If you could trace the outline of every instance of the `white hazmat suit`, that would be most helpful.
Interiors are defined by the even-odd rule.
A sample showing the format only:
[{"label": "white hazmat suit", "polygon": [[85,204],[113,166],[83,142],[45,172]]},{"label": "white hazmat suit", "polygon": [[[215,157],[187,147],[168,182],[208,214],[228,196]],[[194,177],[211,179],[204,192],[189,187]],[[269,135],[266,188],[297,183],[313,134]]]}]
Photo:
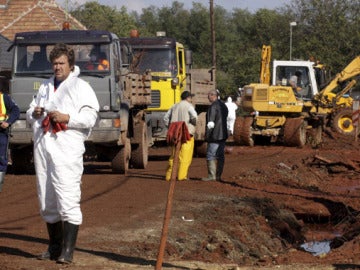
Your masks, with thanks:
[{"label": "white hazmat suit", "polygon": [[[50,223],[54,223],[60,221],[65,221],[79,226],[82,222],[82,213],[80,207],[81,190],[80,188],[83,169],[83,154],[85,150],[84,142],[90,133],[97,120],[97,114],[99,110],[99,103],[93,90],[89,84],[78,77],[80,72],[79,68],[75,66],[75,68],[56,90],[54,88],[54,77],[43,82],[39,89],[39,92],[31,103],[27,113],[27,120],[32,125],[34,137],[34,160],[37,178],[38,197],[40,205],[40,213],[45,222]],[[42,127],[42,123],[47,111],[57,110],[62,113],[68,114],[70,118],[67,124],[67,129],[54,133],[51,128],[46,134]],[[36,106],[40,106],[45,108],[45,115],[37,120],[33,116],[33,111]]]},{"label": "white hazmat suit", "polygon": [[236,117],[236,111],[238,107],[234,102],[233,102],[231,97],[228,97],[227,102],[224,104],[226,105],[228,109],[227,126],[228,132],[229,130],[231,135],[232,135],[234,130],[234,125]]}]

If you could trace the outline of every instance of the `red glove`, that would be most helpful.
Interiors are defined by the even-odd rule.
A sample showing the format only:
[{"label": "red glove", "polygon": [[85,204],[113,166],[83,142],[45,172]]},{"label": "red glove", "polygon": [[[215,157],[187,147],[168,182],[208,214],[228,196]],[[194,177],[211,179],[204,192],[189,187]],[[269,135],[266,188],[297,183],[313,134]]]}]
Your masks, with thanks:
[{"label": "red glove", "polygon": [[64,131],[67,130],[67,125],[64,123],[58,123],[51,120],[49,116],[46,116],[42,122],[42,124],[43,132],[46,133],[49,131],[51,125],[52,129],[52,133],[54,133],[54,134],[60,131]]}]

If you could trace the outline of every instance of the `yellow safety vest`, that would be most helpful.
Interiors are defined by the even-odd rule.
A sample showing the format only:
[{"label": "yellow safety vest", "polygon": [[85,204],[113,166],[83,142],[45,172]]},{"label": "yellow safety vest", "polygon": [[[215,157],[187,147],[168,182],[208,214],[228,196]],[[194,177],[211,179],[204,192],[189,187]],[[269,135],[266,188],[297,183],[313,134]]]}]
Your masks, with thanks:
[{"label": "yellow safety vest", "polygon": [[7,119],[6,108],[4,100],[4,95],[2,94],[0,94],[0,121],[3,121]]}]

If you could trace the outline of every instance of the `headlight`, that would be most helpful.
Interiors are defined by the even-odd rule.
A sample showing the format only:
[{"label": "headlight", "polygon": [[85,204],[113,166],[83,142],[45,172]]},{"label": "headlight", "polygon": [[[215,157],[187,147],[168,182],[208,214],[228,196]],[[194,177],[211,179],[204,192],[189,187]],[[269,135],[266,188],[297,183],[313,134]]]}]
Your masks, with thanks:
[{"label": "headlight", "polygon": [[98,123],[98,127],[103,128],[112,128],[113,126],[113,119],[101,119]]},{"label": "headlight", "polygon": [[171,83],[172,87],[176,87],[179,83],[179,79],[177,78],[175,78],[171,80]]}]

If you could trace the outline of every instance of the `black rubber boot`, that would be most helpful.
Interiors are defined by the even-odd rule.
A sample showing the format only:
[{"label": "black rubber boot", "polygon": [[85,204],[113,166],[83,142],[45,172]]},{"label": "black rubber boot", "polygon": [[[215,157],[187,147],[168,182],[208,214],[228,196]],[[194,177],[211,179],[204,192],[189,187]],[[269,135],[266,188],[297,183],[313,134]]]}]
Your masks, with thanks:
[{"label": "black rubber boot", "polygon": [[62,221],[61,221],[51,224],[52,223],[47,223],[47,227],[49,238],[49,243],[48,250],[37,257],[38,259],[43,260],[57,260],[61,254],[63,242],[63,228]]},{"label": "black rubber boot", "polygon": [[218,181],[222,181],[221,176],[223,172],[224,164],[224,160],[218,160],[217,163],[216,176],[216,180]]},{"label": "black rubber boot", "polygon": [[62,251],[60,256],[57,260],[57,263],[64,264],[68,264],[72,263],[74,248],[75,250],[75,245],[77,237],[79,226],[80,225],[75,225],[68,222],[64,222],[64,236],[63,234],[64,239]]}]

